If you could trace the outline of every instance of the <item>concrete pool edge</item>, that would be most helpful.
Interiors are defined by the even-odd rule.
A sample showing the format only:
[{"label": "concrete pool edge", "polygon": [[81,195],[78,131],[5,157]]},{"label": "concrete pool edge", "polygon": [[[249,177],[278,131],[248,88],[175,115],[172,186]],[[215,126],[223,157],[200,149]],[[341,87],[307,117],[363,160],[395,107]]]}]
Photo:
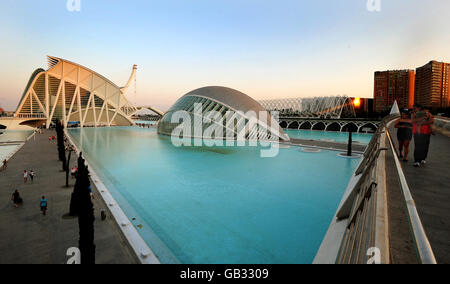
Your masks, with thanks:
[{"label": "concrete pool edge", "polygon": [[[128,218],[104,184],[95,172],[94,168],[89,165],[89,161],[85,157],[87,166],[89,166],[91,179],[98,191],[119,228],[141,264],[160,264],[159,260],[151,249],[143,239]],[[66,129],[65,130],[65,134],[70,144],[74,146],[77,154],[81,153]]]},{"label": "concrete pool edge", "polygon": [[[311,148],[323,150],[328,151],[341,152],[346,151],[347,147],[347,145],[346,144],[338,143],[326,143],[326,142],[323,144],[331,144],[327,146],[315,145],[316,143],[314,142],[323,142],[325,141],[309,140],[299,140],[298,138],[297,142],[290,141],[288,142],[279,142],[279,145],[283,145],[302,148]],[[360,154],[364,154],[363,150],[357,149],[359,150],[353,150],[353,153]],[[340,148],[336,147],[336,144],[339,144],[346,147]],[[362,147],[366,148],[366,145]],[[306,142],[310,142],[311,143],[306,143]]]}]

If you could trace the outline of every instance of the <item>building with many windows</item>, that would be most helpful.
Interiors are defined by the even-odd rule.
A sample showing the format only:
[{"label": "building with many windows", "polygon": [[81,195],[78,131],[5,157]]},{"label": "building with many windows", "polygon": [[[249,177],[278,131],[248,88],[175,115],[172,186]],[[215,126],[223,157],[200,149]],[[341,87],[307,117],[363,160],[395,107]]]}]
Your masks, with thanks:
[{"label": "building with many windows", "polygon": [[434,61],[431,61],[423,66],[416,69],[415,96],[415,102],[424,106],[437,109],[450,107],[450,93],[449,85],[450,67],[450,63],[446,63]]},{"label": "building with many windows", "polygon": [[414,70],[394,70],[390,71],[381,71],[375,72],[374,85],[374,112],[383,112],[389,110],[396,100],[400,108],[410,108],[414,105],[415,91],[414,89],[415,85],[415,75]]}]

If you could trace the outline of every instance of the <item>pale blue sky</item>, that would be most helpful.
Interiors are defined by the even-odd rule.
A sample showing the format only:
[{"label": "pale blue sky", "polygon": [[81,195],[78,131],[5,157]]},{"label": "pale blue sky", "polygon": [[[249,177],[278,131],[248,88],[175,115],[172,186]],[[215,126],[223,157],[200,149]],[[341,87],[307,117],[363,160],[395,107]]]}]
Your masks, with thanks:
[{"label": "pale blue sky", "polygon": [[14,109],[31,73],[38,67],[46,67],[46,55],[52,55],[82,64],[104,75],[120,86],[127,80],[133,64],[138,64],[138,103],[166,109],[178,98],[192,89],[209,85],[221,85],[237,89],[257,99],[346,94],[352,96],[371,97],[373,90],[373,72],[377,70],[415,68],[433,59],[450,62],[450,26],[449,22],[450,0],[381,0],[381,12],[369,12],[366,8],[367,0],[180,0],[81,0],[81,12],[69,12],[66,8],[66,0],[1,0],[0,5],[1,68],[0,73],[0,105],[8,109]]}]

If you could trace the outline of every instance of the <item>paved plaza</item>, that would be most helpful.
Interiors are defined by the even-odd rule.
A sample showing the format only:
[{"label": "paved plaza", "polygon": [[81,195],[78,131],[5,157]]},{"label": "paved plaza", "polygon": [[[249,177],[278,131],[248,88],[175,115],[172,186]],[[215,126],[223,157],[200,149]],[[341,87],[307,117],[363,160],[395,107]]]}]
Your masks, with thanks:
[{"label": "paved plaza", "polygon": [[[65,189],[65,173],[61,171],[61,164],[58,160],[57,146],[48,140],[49,136],[56,135],[54,131],[47,130],[42,134],[38,134],[24,145],[24,146],[9,162],[7,170],[0,172],[0,264],[6,263],[13,264],[61,264],[66,263],[69,257],[65,255],[68,248],[78,246],[79,231],[77,219],[63,218],[68,212],[73,185],[75,180],[71,180],[72,187]],[[95,191],[95,229],[96,263],[100,264],[129,263],[137,263],[137,259],[124,238],[115,222],[108,213],[107,221],[101,221],[100,211],[106,207],[97,191]],[[19,190],[24,201],[23,205],[15,209],[10,198],[15,189]],[[46,217],[41,214],[39,204],[42,194],[49,200],[49,210]],[[33,170],[36,174],[34,182],[29,181],[25,184],[23,180],[23,170]],[[72,156],[71,162],[74,166],[77,158]]]}]

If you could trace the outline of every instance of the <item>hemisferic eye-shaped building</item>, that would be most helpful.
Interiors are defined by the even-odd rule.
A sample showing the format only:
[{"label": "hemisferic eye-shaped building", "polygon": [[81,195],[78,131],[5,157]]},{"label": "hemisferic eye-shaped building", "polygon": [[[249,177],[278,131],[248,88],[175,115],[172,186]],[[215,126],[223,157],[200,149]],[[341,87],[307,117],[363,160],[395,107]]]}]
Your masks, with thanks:
[{"label": "hemisferic eye-shaped building", "polygon": [[169,136],[174,135],[178,135],[180,129],[184,129],[181,136],[191,138],[246,140],[271,140],[286,141],[290,139],[279,126],[278,122],[256,101],[243,93],[236,90],[224,87],[213,86],[197,89],[188,93],[179,99],[162,118],[158,125],[158,133]]}]

